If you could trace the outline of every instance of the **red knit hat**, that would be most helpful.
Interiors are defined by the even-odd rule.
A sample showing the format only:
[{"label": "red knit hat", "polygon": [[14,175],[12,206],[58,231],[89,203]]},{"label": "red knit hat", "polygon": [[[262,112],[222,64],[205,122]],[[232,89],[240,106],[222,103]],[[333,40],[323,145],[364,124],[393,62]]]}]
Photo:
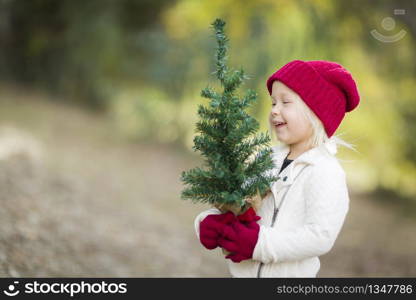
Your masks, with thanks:
[{"label": "red knit hat", "polygon": [[322,122],[328,137],[331,137],[340,124],[346,113],[351,111],[359,105],[360,97],[355,82],[350,73],[338,63],[327,61],[307,61],[295,60],[285,65],[268,78],[267,83],[267,87],[271,96],[272,92],[272,85],[275,80],[279,80],[297,93]]}]

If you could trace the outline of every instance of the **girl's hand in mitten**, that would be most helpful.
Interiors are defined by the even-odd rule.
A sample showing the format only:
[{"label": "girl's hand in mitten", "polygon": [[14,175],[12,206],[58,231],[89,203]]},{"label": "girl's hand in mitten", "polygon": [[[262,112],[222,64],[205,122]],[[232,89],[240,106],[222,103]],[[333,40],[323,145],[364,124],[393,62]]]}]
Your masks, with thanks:
[{"label": "girl's hand in mitten", "polygon": [[223,229],[223,233],[222,237],[218,240],[218,244],[227,251],[232,253],[228,255],[225,258],[230,259],[234,262],[240,262],[244,260],[252,258],[253,252],[257,242],[259,233],[260,227],[256,222],[261,218],[249,212],[246,216],[240,216],[231,225],[226,225]]},{"label": "girl's hand in mitten", "polygon": [[243,214],[237,216],[237,218],[241,223],[246,224],[250,223],[254,221],[255,222],[261,219],[261,217],[257,215],[256,214],[255,210],[251,207],[250,208],[246,210]]},{"label": "girl's hand in mitten", "polygon": [[213,214],[209,215],[201,221],[200,226],[200,236],[199,234],[201,244],[206,248],[210,250],[214,249],[218,247],[218,238],[222,235],[223,229],[226,224],[231,224],[235,220],[235,216],[232,212],[228,212],[223,214]]}]

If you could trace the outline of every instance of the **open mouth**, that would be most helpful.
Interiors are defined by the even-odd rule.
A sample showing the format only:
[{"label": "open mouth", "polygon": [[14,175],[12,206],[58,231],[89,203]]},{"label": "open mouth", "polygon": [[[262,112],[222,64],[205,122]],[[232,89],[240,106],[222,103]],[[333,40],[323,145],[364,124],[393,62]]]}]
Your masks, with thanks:
[{"label": "open mouth", "polygon": [[277,122],[279,123],[274,123],[274,125],[276,128],[280,128],[286,125],[288,123],[283,122],[285,123],[281,122]]}]

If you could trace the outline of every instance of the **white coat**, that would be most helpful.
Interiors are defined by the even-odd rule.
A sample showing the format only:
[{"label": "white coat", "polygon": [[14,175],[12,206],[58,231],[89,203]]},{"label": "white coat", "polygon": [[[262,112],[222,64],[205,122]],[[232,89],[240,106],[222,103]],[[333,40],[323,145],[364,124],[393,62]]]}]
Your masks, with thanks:
[{"label": "white coat", "polygon": [[[313,148],[303,153],[285,168],[278,176],[278,180],[272,185],[271,190],[263,199],[260,207],[257,213],[261,218],[258,222],[260,226],[259,237],[253,253],[253,258],[239,263],[235,263],[228,259],[226,260],[232,277],[316,277],[320,267],[320,261],[318,257],[326,253],[332,248],[345,220],[349,207],[349,197],[345,173],[336,156],[337,146],[333,140],[329,139],[325,144]],[[271,171],[277,175],[290,149],[288,145],[273,146],[273,158],[276,168]],[[195,228],[197,237],[199,240],[199,224],[208,214],[220,214],[219,209],[212,208],[200,213],[195,219]]]}]

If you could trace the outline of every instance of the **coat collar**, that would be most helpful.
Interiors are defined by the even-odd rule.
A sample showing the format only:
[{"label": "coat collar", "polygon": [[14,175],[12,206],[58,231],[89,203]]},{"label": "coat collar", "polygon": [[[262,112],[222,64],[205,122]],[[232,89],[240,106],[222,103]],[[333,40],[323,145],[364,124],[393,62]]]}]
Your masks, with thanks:
[{"label": "coat collar", "polygon": [[299,156],[291,163],[278,175],[278,171],[279,172],[284,160],[290,151],[290,147],[286,144],[280,145],[273,147],[273,160],[275,164],[275,175],[281,177],[288,177],[283,182],[281,178],[278,182],[280,181],[282,185],[290,185],[293,181],[296,176],[304,166],[318,164],[319,160],[325,157],[331,156],[335,156],[337,152],[337,145],[334,140],[335,139],[330,138],[324,143],[320,145],[310,149],[306,151]]}]

